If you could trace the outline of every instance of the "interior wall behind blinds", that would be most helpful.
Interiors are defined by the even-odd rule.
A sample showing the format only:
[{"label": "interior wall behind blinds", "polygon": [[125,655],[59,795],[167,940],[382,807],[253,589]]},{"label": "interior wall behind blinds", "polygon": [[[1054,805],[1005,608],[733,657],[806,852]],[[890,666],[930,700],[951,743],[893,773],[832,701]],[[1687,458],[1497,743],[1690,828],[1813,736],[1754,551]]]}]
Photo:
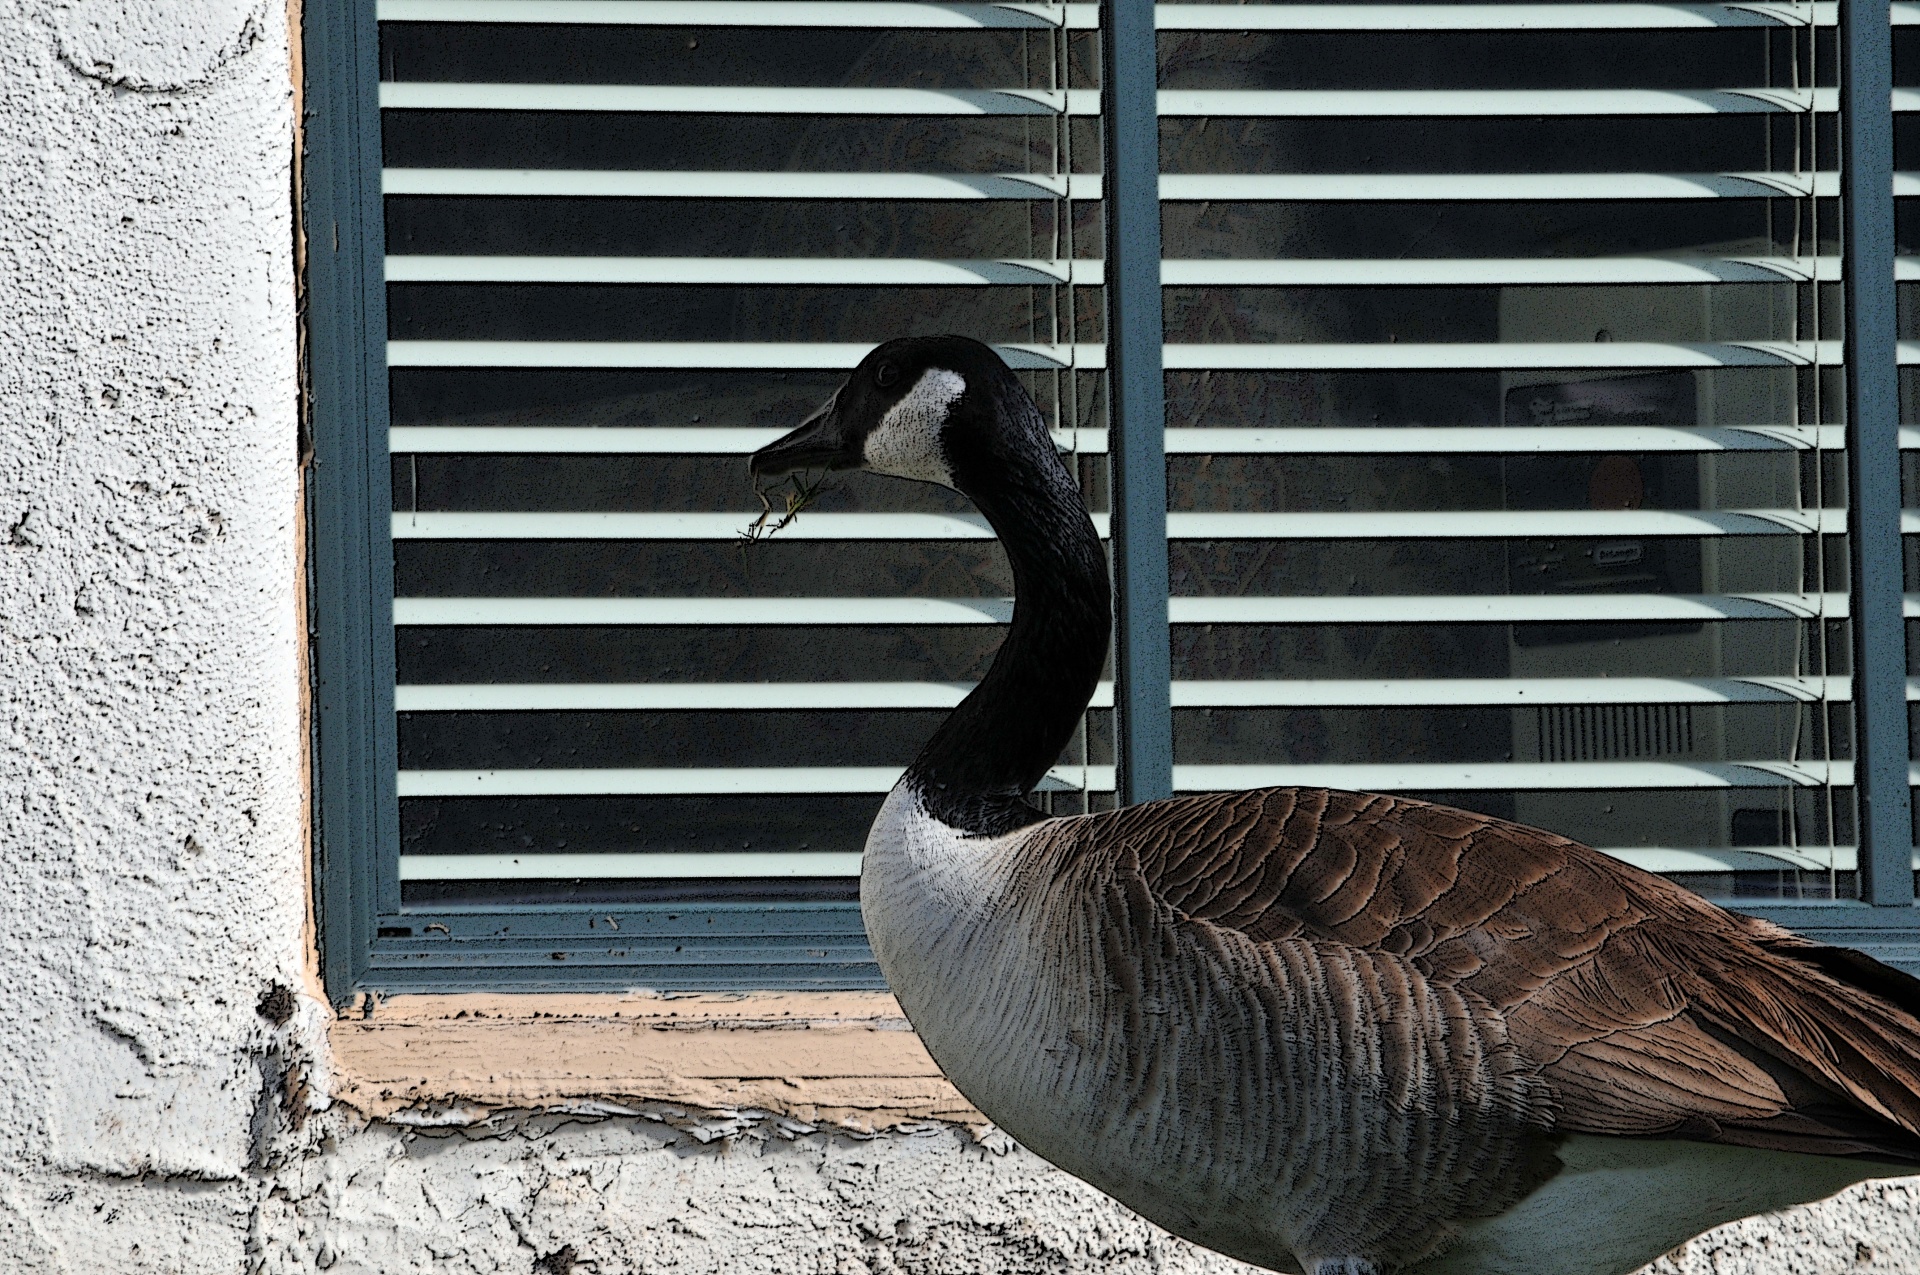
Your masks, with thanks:
[{"label": "interior wall behind blinds", "polygon": [[[426,905],[853,899],[861,844],[879,798],[990,658],[1010,611],[1008,567],[984,523],[958,495],[874,475],[840,475],[802,519],[758,544],[740,540],[759,508],[745,456],[810,414],[874,342],[906,333],[958,331],[996,343],[1024,375],[1099,509],[1103,507],[1097,100],[1090,14],[1080,7],[618,0],[386,0],[380,5],[389,299],[403,903]],[[1087,808],[1088,766],[1112,768],[1104,715],[1097,712],[1041,798],[1060,812]]]}]

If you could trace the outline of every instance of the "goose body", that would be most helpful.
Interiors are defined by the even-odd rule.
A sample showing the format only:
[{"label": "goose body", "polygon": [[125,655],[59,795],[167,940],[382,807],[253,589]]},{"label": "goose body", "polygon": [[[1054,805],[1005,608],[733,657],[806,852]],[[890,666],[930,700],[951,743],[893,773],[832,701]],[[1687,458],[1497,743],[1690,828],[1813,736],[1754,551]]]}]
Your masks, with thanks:
[{"label": "goose body", "polygon": [[757,469],[859,466],[960,488],[999,531],[1016,575],[1015,620],[993,667],[886,798],[866,843],[860,895],[873,950],[907,1016],[959,1091],[1026,1147],[1183,1237],[1264,1268],[1318,1275],[1622,1275],[1726,1220],[1824,1197],[1856,1181],[1920,1170],[1920,982],[1851,952],[1817,946],[1548,832],[1409,799],[1300,788],[1183,797],[1083,817],[1045,818],[1022,799],[1061,751],[1098,678],[1108,635],[1106,566],[1084,508],[1025,392],[990,350],[958,337],[882,345],[817,416],[755,457]]}]

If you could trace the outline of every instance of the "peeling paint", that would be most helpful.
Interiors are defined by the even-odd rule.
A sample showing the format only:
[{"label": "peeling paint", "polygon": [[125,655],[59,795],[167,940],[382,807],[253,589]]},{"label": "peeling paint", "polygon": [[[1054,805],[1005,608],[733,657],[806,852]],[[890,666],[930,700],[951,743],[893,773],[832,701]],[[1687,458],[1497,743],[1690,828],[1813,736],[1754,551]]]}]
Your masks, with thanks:
[{"label": "peeling paint", "polygon": [[819,1127],[870,1134],[934,1119],[979,1128],[986,1120],[945,1080],[889,995],[874,993],[785,993],[700,996],[472,995],[399,997],[342,1017],[332,1030],[337,1098],[366,1114],[411,1123],[470,1123],[500,1109],[583,1110],[581,1103],[605,1105],[611,1114],[668,1104],[722,1111],[753,1110]]}]

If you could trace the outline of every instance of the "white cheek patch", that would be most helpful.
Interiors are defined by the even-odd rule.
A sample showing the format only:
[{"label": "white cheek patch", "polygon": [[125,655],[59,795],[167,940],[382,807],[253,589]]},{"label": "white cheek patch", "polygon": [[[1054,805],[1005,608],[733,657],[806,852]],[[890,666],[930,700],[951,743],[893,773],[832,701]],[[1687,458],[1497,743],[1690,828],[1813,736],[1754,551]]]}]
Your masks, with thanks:
[{"label": "white cheek patch", "polygon": [[924,372],[918,383],[891,408],[864,441],[863,452],[866,468],[875,472],[953,486],[953,481],[941,443],[941,435],[953,403],[966,391],[966,383],[959,373],[932,367]]}]

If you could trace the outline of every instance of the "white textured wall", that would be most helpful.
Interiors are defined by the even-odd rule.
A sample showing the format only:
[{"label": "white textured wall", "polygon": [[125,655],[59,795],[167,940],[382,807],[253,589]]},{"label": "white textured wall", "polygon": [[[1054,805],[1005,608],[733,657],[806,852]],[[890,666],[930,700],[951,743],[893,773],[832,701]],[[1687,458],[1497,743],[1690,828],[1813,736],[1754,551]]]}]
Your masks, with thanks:
[{"label": "white textured wall", "polygon": [[[0,835],[0,1270],[93,1272],[400,1271],[721,1271],[847,1272],[1224,1271],[1230,1266],[1165,1237],[1024,1154],[941,1127],[864,1141],[758,1123],[512,1116],[459,1132],[368,1126],[340,1109],[308,1113],[299,1088],[322,1069],[319,1006],[306,999],[283,1027],[258,1009],[270,988],[304,986],[302,798],[295,602],[296,354],[289,187],[292,117],[285,13],[252,0],[0,0]],[[1688,1274],[1920,1271],[1920,1196],[1901,1183],[1696,1241],[1681,1261]]]},{"label": "white textured wall", "polygon": [[100,1228],[77,1207],[43,1216],[41,1203],[62,1179],[92,1185],[151,1175],[121,1212],[153,1215],[155,1249],[173,1221],[248,1208],[232,1184],[244,1178],[270,1038],[253,1006],[268,984],[298,980],[302,890],[294,605],[295,369],[288,179],[290,100],[284,15],[233,4],[88,0],[70,5],[0,0],[0,687],[0,1073],[0,1164],[24,1176],[0,1197],[0,1225],[14,1228],[13,1254],[94,1244]]},{"label": "white textured wall", "polygon": [[[825,1275],[1149,1275],[1225,1275],[1250,1269],[1176,1241],[1021,1150],[978,1146],[963,1132],[942,1128],[863,1141],[814,1135],[788,1141],[765,1125],[730,1139],[624,1119],[579,1124],[548,1116],[500,1123],[484,1135],[375,1129],[337,1138],[337,1151],[289,1166],[259,1228],[267,1271],[305,1270],[316,1249],[335,1275],[397,1275],[401,1272],[675,1272],[680,1275],[773,1271]],[[1920,1267],[1920,1193],[1898,1189],[1718,1232],[1691,1244],[1678,1265],[1662,1261],[1648,1275],[1913,1275]]]}]

